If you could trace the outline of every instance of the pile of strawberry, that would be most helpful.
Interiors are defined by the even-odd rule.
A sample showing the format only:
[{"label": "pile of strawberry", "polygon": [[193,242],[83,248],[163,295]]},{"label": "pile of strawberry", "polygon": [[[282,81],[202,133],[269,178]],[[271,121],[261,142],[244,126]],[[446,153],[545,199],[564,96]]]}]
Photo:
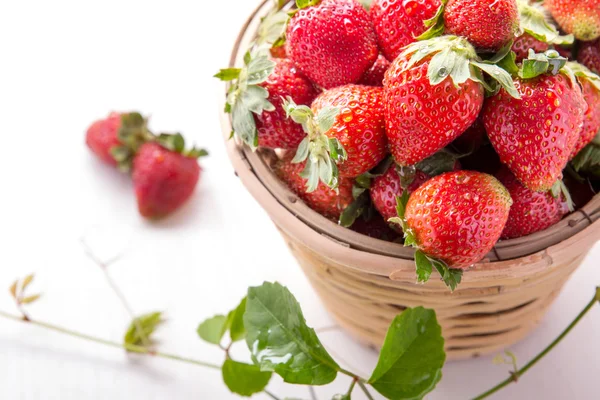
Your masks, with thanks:
[{"label": "pile of strawberry", "polygon": [[[253,149],[275,149],[280,157],[274,172],[315,211],[361,233],[389,240],[403,240],[406,246],[415,246],[418,282],[428,281],[434,267],[453,290],[460,281],[463,270],[482,260],[499,239],[517,238],[548,228],[574,208],[562,172],[568,168],[580,188],[582,178],[575,170],[587,164],[600,164],[600,150],[587,150],[600,128],[600,60],[600,1],[546,0],[542,4],[525,0],[334,0],[297,0],[294,9],[275,12],[264,19],[255,41],[244,58],[244,67],[221,70],[215,77],[231,82],[225,111],[231,113],[233,136]],[[570,163],[585,147],[586,159]],[[577,194],[584,202],[590,196]]]},{"label": "pile of strawberry", "polygon": [[162,218],[176,210],[184,204],[192,194],[200,177],[201,170],[197,159],[208,154],[205,150],[193,148],[186,151],[184,137],[180,133],[155,135],[148,129],[147,119],[137,112],[128,113],[111,113],[107,118],[96,121],[88,129],[86,135],[86,143],[92,152],[105,162],[127,173],[131,173],[140,214],[144,217],[152,219]]}]

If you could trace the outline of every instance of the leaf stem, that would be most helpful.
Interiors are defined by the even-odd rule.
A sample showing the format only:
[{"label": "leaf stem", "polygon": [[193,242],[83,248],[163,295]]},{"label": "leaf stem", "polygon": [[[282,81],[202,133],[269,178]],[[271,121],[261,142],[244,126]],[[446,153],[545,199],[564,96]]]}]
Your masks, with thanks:
[{"label": "leaf stem", "polygon": [[48,323],[31,319],[26,320],[22,317],[16,316],[0,310],[0,317],[19,322],[27,323],[53,331],[69,336],[108,346],[115,348],[119,348],[139,354],[159,357],[173,360],[204,367],[220,370],[222,368],[215,364],[193,359],[187,358],[172,354],[160,352],[155,352],[143,346],[115,342],[78,332],[62,327]]},{"label": "leaf stem", "polygon": [[509,377],[494,387],[472,399],[475,400],[481,400],[490,396],[506,386],[514,382],[519,378],[554,348],[578,323],[589,311],[594,306],[596,302],[600,302],[600,287],[596,287],[596,292],[593,298],[562,333],[549,345],[530,361],[521,369],[511,373]]},{"label": "leaf stem", "polygon": [[353,378],[350,386],[347,392],[347,397],[350,398],[353,391],[355,387],[358,380],[357,378]]},{"label": "leaf stem", "polygon": [[363,382],[362,380],[358,380],[357,383],[364,393],[369,400],[374,400],[374,399]]}]

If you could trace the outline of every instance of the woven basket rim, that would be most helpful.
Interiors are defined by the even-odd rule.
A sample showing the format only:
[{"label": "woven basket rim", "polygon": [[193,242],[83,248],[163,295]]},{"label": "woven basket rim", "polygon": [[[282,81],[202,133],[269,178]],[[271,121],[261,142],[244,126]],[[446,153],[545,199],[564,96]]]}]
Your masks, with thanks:
[{"label": "woven basket rim", "polygon": [[[414,250],[397,243],[393,243],[371,238],[340,226],[309,208],[276,177],[269,166],[271,151],[261,151],[253,152],[246,146],[242,146],[233,140],[228,140],[232,129],[230,115],[221,111],[221,121],[223,134],[230,159],[238,176],[246,187],[260,204],[267,211],[278,227],[294,237],[312,243],[315,251],[328,253],[332,244],[337,244],[336,249],[330,256],[334,258],[342,252],[352,250],[391,259],[413,260]],[[505,261],[514,260],[530,256],[562,242],[587,229],[600,218],[600,194],[597,194],[584,206],[564,218],[558,223],[543,231],[519,238],[499,241],[483,262]],[[245,22],[236,40],[230,59],[230,68],[241,64],[246,47],[255,34],[260,18],[272,9],[271,0],[263,0]],[[313,240],[307,240],[312,234]]]}]

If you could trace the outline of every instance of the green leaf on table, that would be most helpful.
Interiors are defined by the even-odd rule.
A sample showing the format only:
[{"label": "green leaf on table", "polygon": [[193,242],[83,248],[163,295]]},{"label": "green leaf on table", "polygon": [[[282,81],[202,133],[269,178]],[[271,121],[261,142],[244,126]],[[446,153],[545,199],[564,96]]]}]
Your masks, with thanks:
[{"label": "green leaf on table", "polygon": [[278,373],[286,383],[313,385],[326,385],[335,379],[340,368],[323,347],[314,330],[307,325],[299,304],[289,290],[278,283],[265,283],[258,287],[253,287],[248,290],[246,310],[244,317],[244,324],[247,330],[246,341],[254,362],[259,365],[262,371],[272,371]]},{"label": "green leaf on table", "polygon": [[232,342],[243,340],[246,336],[246,332],[243,320],[246,308],[246,296],[236,308],[228,314],[227,319],[227,324]]},{"label": "green leaf on table", "polygon": [[369,381],[373,388],[386,397],[392,399],[420,399],[433,390],[442,377],[442,368],[445,361],[444,340],[441,334],[441,328],[437,321],[435,311],[420,307],[410,309],[406,309],[392,321],[382,347],[377,365]]},{"label": "green leaf on table", "polygon": [[265,372],[261,371],[259,366],[237,362],[227,358],[222,367],[222,376],[224,382],[231,392],[239,395],[248,397],[263,391],[271,379],[272,372]]},{"label": "green leaf on table", "polygon": [[[146,344],[145,339],[152,341],[151,337],[158,326],[164,322],[163,316],[162,312],[152,312],[135,318],[130,324],[125,334],[124,339],[124,343],[138,346]],[[137,329],[141,329],[141,332]]]},{"label": "green leaf on table", "polygon": [[197,331],[198,335],[205,341],[212,344],[219,345],[224,335],[228,328],[228,318],[223,315],[217,315],[204,321],[198,326]]}]

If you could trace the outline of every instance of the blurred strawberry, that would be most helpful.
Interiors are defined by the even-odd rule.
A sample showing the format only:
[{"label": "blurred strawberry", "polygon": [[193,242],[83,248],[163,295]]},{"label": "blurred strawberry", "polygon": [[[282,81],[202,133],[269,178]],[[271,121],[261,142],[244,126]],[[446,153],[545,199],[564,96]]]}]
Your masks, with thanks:
[{"label": "blurred strawberry", "polygon": [[578,81],[582,88],[584,98],[587,104],[587,110],[584,116],[584,122],[582,130],[576,145],[571,155],[571,158],[575,157],[587,144],[591,142],[600,130],[600,77],[592,72],[581,64],[571,62],[567,65],[574,71]]},{"label": "blurred strawberry", "polygon": [[585,66],[593,72],[600,75],[600,39],[592,42],[587,42],[581,43],[577,59],[579,63],[583,64]]},{"label": "blurred strawberry", "polygon": [[528,57],[529,51],[530,49],[537,53],[541,53],[547,51],[550,47],[549,43],[545,43],[526,33],[525,33],[517,38],[516,38],[511,49],[516,55],[516,62],[520,63],[521,62]]},{"label": "blurred strawberry", "polygon": [[118,134],[121,124],[121,113],[111,112],[107,118],[96,121],[88,128],[86,135],[86,144],[101,160],[113,166],[117,166],[117,162],[112,155],[111,150],[121,144],[120,140],[118,138]]},{"label": "blurred strawberry", "polygon": [[589,41],[597,39],[600,35],[600,2],[593,0],[544,0],[544,6],[551,14],[565,32],[572,34],[578,39],[584,41]]}]

